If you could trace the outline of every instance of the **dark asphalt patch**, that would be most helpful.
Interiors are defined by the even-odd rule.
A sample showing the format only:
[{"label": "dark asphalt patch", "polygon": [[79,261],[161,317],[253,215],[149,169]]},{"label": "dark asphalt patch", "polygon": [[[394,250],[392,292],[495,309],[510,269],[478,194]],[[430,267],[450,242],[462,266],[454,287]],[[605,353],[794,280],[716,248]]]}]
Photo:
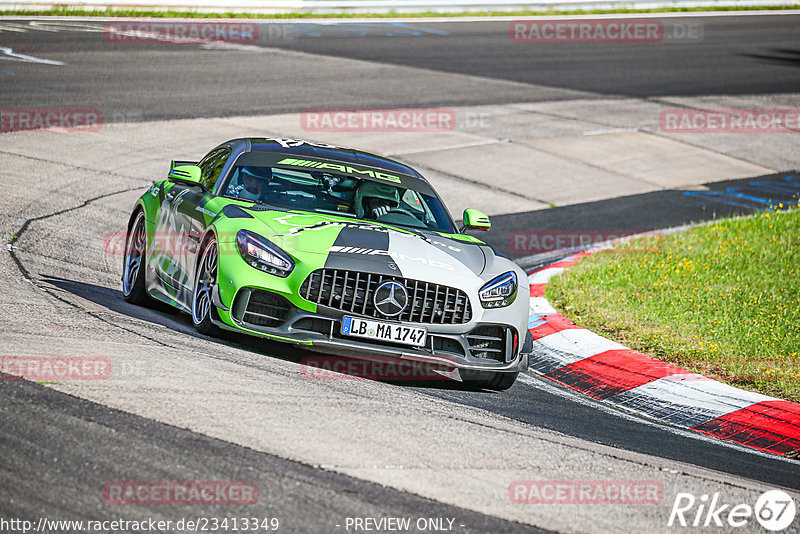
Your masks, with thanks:
[{"label": "dark asphalt patch", "polygon": [[607,238],[673,227],[738,215],[750,214],[782,203],[786,206],[795,205],[800,197],[800,177],[796,171],[765,176],[709,183],[691,190],[665,190],[530,212],[492,216],[492,230],[477,235],[501,252],[515,259],[552,252],[557,249],[579,244],[582,236],[593,242]]},{"label": "dark asphalt patch", "polygon": [[[278,518],[280,525],[279,532],[332,532],[343,530],[346,517],[410,517],[413,525],[417,518],[455,518],[453,532],[545,532],[540,529],[492,517],[256,451],[99,405],[25,381],[3,380],[0,386],[0,516],[38,521],[38,517],[43,515],[52,520],[178,520],[182,518]],[[126,481],[222,481],[255,483],[258,487],[258,502],[252,505],[198,506],[174,505],[119,506],[105,503],[103,491],[106,484]],[[265,413],[263,432],[270,432],[269,417]]]}]

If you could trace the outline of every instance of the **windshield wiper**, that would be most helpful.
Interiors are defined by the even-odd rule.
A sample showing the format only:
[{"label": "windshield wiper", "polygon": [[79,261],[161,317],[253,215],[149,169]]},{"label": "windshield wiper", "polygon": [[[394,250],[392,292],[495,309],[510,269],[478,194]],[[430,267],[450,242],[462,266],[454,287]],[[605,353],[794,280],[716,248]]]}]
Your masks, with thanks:
[{"label": "windshield wiper", "polygon": [[351,218],[356,218],[356,215],[351,213],[343,212],[339,212],[331,210],[327,210],[318,208],[314,210],[314,211],[322,213],[326,213],[339,216],[343,216]]}]

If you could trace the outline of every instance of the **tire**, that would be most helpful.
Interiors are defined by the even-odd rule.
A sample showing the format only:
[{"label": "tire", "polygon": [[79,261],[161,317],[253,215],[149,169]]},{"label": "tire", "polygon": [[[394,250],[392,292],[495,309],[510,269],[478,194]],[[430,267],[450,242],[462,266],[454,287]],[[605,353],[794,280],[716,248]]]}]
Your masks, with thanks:
[{"label": "tire", "polygon": [[472,388],[487,389],[497,391],[504,391],[510,388],[515,382],[518,376],[519,372],[486,372],[480,371],[462,370],[460,372],[463,383],[467,386]]},{"label": "tire", "polygon": [[487,386],[487,389],[498,391],[504,391],[513,386],[517,379],[519,372],[512,372],[506,373],[496,372],[498,373],[493,373],[494,375]]},{"label": "tire", "polygon": [[146,257],[146,230],[144,212],[139,210],[127,234],[126,239],[125,253],[123,259],[123,275],[122,280],[123,284],[122,291],[124,299],[131,304],[149,306],[152,302],[147,292],[145,285]]},{"label": "tire", "polygon": [[218,337],[221,331],[212,321],[212,315],[214,307],[212,300],[212,290],[217,281],[218,265],[218,249],[216,240],[213,236],[204,241],[196,271],[192,297],[192,321],[195,328],[201,334]]}]

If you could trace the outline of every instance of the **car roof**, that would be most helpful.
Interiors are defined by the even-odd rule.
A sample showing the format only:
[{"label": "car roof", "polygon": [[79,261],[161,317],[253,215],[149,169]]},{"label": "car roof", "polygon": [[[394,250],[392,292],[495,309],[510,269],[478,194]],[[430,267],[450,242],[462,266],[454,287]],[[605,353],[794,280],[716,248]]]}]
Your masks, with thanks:
[{"label": "car roof", "polygon": [[354,149],[296,139],[282,138],[251,137],[231,140],[224,144],[233,144],[246,143],[245,152],[278,152],[293,155],[319,158],[370,167],[395,173],[400,173],[427,182],[421,174],[409,166],[385,157]]}]

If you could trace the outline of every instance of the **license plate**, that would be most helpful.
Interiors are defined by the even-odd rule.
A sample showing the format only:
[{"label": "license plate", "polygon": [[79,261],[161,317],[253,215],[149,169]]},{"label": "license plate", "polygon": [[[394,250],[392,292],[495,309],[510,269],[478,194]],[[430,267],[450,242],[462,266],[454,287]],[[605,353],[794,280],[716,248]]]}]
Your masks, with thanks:
[{"label": "license plate", "polygon": [[427,331],[425,328],[413,327],[361,318],[344,316],[341,331],[343,335],[372,339],[380,341],[417,346],[425,346]]}]

